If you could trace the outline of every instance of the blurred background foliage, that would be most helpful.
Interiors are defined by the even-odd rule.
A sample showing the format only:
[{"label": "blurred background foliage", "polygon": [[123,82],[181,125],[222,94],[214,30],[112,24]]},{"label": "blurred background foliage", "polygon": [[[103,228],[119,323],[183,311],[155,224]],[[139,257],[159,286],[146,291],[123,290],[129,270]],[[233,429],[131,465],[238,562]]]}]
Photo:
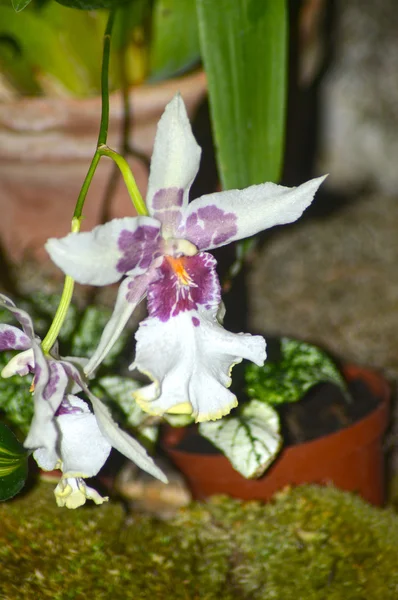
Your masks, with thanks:
[{"label": "blurred background foliage", "polygon": [[[283,153],[287,70],[287,12],[285,0],[223,0],[217,3],[207,0],[122,0],[118,6],[113,34],[110,73],[110,90],[147,83],[154,83],[190,72],[203,66],[207,76],[212,127],[215,140],[219,178],[224,188],[240,188],[265,181],[277,181],[280,177]],[[106,9],[80,10],[100,6],[109,6],[109,0],[64,0],[60,3],[53,0],[12,0],[0,0],[0,100],[14,99],[23,96],[69,96],[81,98],[100,94],[102,38],[108,13]]]}]

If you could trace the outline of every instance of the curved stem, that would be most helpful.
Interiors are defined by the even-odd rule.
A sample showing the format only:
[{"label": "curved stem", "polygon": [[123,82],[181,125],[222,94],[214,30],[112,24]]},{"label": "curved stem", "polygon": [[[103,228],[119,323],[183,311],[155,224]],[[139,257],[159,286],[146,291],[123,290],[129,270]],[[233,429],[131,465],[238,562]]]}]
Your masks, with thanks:
[{"label": "curved stem", "polygon": [[97,147],[101,144],[106,144],[109,124],[109,66],[110,56],[111,34],[116,13],[116,9],[112,9],[109,16],[104,36],[103,45],[103,58],[101,74],[101,90],[102,108],[99,134],[98,138]]},{"label": "curved stem", "polygon": [[91,163],[87,174],[78,197],[73,217],[75,219],[81,219],[82,212],[87,193],[99,161],[100,155],[98,148],[101,144],[106,144],[109,125],[109,67],[110,53],[111,33],[115,16],[115,9],[113,9],[109,16],[104,36],[103,49],[103,57],[101,75],[101,114],[100,127],[97,144],[97,148]]},{"label": "curved stem", "polygon": [[75,208],[73,216],[72,222],[78,220],[80,225],[81,220],[82,212],[84,204],[87,194],[89,188],[98,164],[100,159],[100,155],[97,149],[92,160],[88,171],[79,194],[77,202]]},{"label": "curved stem", "polygon": [[116,163],[120,170],[122,175],[131,199],[136,210],[139,215],[148,215],[147,208],[140,193],[135,180],[128,163],[125,158],[105,145],[100,145],[98,148],[100,155],[106,156],[112,159]]},{"label": "curved stem", "polygon": [[64,286],[60,302],[54,317],[50,328],[42,343],[42,349],[45,354],[49,353],[57,338],[60,330],[65,320],[70,303],[71,302],[74,288],[74,281],[71,277],[67,275],[64,282]]},{"label": "curved stem", "polygon": [[[110,13],[104,35],[103,48],[103,55],[101,75],[101,115],[100,128],[98,138],[97,147],[78,197],[73,215],[71,230],[74,233],[79,231],[82,217],[82,212],[86,196],[101,156],[99,149],[100,145],[106,144],[108,132],[109,120],[109,89],[108,80],[111,38],[111,34],[115,16],[116,9],[112,9]],[[64,286],[59,305],[49,330],[42,343],[42,348],[44,353],[48,353],[54,344],[58,336],[67,314],[72,298],[74,287],[74,281],[70,276],[66,276]]]}]

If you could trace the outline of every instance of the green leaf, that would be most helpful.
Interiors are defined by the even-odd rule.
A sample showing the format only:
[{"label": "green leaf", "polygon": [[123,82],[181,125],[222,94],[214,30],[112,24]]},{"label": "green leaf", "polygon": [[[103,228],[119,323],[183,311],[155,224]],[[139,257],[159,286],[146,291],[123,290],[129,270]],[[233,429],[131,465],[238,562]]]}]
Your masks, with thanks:
[{"label": "green leaf", "polygon": [[287,71],[287,21],[285,0],[197,0],[197,6],[201,51],[208,80],[210,108],[216,144],[219,171],[224,189],[241,188],[266,181],[277,181],[280,176],[283,152]]},{"label": "green leaf", "polygon": [[345,381],[334,363],[328,355],[317,347],[297,340],[286,338],[281,338],[281,355],[278,361],[267,360],[263,367],[259,367],[253,364],[248,365],[245,372],[247,394],[250,398],[254,398],[270,405],[277,405],[288,402],[295,402],[301,399],[309,389],[322,382],[329,382],[338,386],[349,401],[349,394]]},{"label": "green leaf", "polygon": [[11,0],[12,4],[13,7],[16,12],[19,12],[23,10],[31,1],[32,0]]},{"label": "green leaf", "polygon": [[41,19],[56,32],[65,52],[69,55],[75,70],[79,72],[80,77],[84,78],[87,86],[87,95],[99,93],[101,72],[103,37],[107,20],[107,15],[105,11],[94,13],[72,10],[51,0],[40,11]]},{"label": "green leaf", "polygon": [[13,88],[21,95],[39,95],[41,92],[41,87],[34,74],[28,60],[23,54],[18,41],[11,36],[3,33],[0,36],[0,67],[1,71],[8,83]]},{"label": "green leaf", "polygon": [[112,47],[117,50],[120,50],[126,47],[132,40],[137,29],[144,30],[146,22],[151,11],[151,0],[135,0],[123,5],[119,8],[116,14],[112,34]]},{"label": "green leaf", "polygon": [[[20,14],[16,14],[12,7],[0,6],[0,40],[5,39],[13,40],[21,55],[27,62],[30,68],[42,86],[49,90],[54,89],[65,94],[72,93],[78,96],[83,96],[91,92],[87,81],[87,77],[82,65],[82,59],[67,36],[61,34],[42,18],[40,14],[27,10]],[[7,67],[12,69],[12,64]],[[8,72],[4,72],[7,77]]]},{"label": "green leaf", "polygon": [[152,30],[150,52],[150,79],[154,81],[170,77],[183,72],[200,60],[200,54],[196,8],[196,0],[155,0],[152,21]]},{"label": "green leaf", "polygon": [[29,453],[20,443],[8,427],[0,422],[0,502],[13,497],[21,490],[26,480],[28,472],[28,459]]},{"label": "green leaf", "polygon": [[279,432],[279,417],[273,408],[255,399],[240,408],[236,416],[229,416],[213,422],[200,423],[199,432],[221,450],[230,461],[233,467],[246,478],[253,478],[260,477],[276,457],[282,442]]},{"label": "green leaf", "polygon": [[101,377],[98,382],[100,395],[101,391],[105,392],[109,399],[117,404],[122,410],[126,418],[126,423],[132,427],[138,429],[141,436],[146,439],[152,442],[156,441],[158,433],[158,427],[150,425],[145,425],[151,418],[144,412],[133,399],[133,392],[138,389],[142,384],[130,378],[115,376]]}]

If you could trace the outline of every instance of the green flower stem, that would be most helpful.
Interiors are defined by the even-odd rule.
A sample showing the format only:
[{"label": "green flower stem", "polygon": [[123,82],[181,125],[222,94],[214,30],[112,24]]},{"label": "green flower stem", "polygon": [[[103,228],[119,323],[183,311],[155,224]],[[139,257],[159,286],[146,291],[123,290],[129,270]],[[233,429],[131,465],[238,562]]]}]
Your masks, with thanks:
[{"label": "green flower stem", "polygon": [[148,214],[147,208],[140,193],[135,180],[128,163],[124,157],[108,147],[104,144],[98,147],[98,150],[101,156],[106,156],[112,159],[120,169],[122,175],[131,199],[136,210],[139,215],[147,216]]},{"label": "green flower stem", "polygon": [[[109,16],[104,36],[103,49],[103,56],[101,76],[101,117],[97,148],[79,194],[73,216],[71,229],[72,233],[78,232],[80,228],[84,203],[95,172],[101,157],[101,153],[99,147],[106,144],[109,124],[109,88],[108,81],[111,35],[116,9],[112,9]],[[42,343],[42,348],[44,353],[49,353],[57,338],[64,322],[71,302],[74,288],[74,281],[70,276],[66,276],[63,290],[59,305],[49,330]]]},{"label": "green flower stem", "polygon": [[84,204],[88,190],[99,162],[101,155],[99,151],[100,145],[105,145],[107,141],[109,122],[109,65],[110,55],[111,33],[115,16],[115,8],[110,13],[104,36],[103,49],[103,57],[101,75],[101,116],[100,127],[97,144],[97,148],[91,163],[87,174],[78,197],[73,217],[73,220],[78,219],[80,224]]},{"label": "green flower stem", "polygon": [[71,302],[74,288],[74,280],[68,274],[65,278],[64,286],[60,302],[50,328],[41,345],[42,349],[45,354],[49,353],[57,338],[60,330],[65,320],[70,303]]}]

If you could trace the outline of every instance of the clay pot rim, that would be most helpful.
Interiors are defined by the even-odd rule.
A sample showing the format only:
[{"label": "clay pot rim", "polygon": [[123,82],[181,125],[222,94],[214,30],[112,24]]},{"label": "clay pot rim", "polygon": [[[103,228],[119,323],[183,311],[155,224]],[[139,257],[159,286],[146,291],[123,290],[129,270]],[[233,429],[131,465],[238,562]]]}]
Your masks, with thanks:
[{"label": "clay pot rim", "polygon": [[[282,448],[276,460],[280,459],[283,455],[284,459],[294,459],[299,460],[306,457],[316,449],[321,453],[327,455],[333,452],[336,446],[347,447],[346,455],[355,447],[360,446],[378,438],[384,433],[388,421],[391,389],[389,385],[382,375],[378,372],[368,368],[358,366],[350,363],[343,365],[341,370],[347,380],[363,379],[374,396],[378,398],[379,402],[377,407],[359,420],[354,423],[336,431],[311,440]],[[195,456],[212,460],[227,460],[223,453],[215,454],[198,452],[196,453],[176,448],[182,436],[176,435],[174,440],[172,435],[165,434],[161,446],[168,447],[171,452],[176,452],[183,457]]]},{"label": "clay pot rim", "polygon": [[[27,96],[0,103],[0,126],[6,131],[22,134],[26,132],[33,136],[37,133],[50,132],[56,127],[69,132],[71,119],[78,125],[89,122],[96,133],[99,125],[98,116],[101,103],[101,94],[81,98],[77,98],[73,96],[51,97],[45,96]],[[141,122],[151,121],[158,112],[160,106],[164,107],[178,90],[189,101],[193,95],[199,94],[201,98],[205,96],[207,89],[207,81],[205,72],[200,68],[189,73],[158,82],[147,82],[131,86],[129,91],[132,113],[139,113]],[[120,119],[123,115],[123,101],[119,91],[110,93],[110,119]],[[32,120],[32,116],[45,111],[46,115],[39,124]]]}]

